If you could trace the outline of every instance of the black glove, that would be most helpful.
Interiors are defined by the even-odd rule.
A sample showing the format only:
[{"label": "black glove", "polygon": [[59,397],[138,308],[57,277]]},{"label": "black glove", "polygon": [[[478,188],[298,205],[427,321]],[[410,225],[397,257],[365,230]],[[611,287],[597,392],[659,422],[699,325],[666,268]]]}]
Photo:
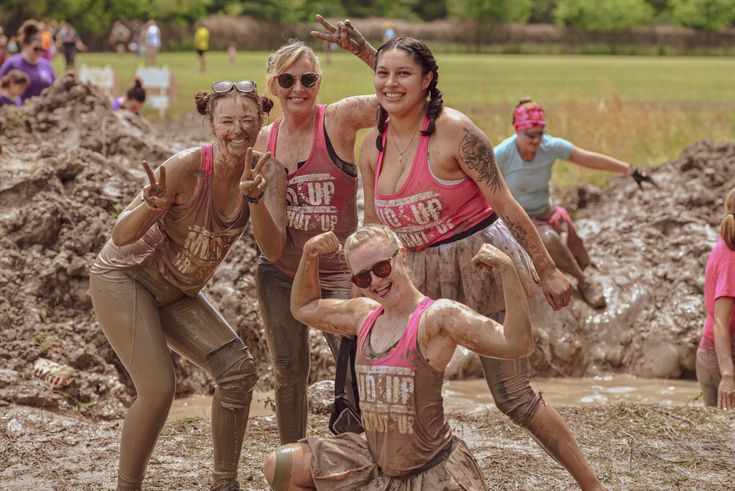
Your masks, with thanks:
[{"label": "black glove", "polygon": [[651,184],[658,189],[658,186],[652,178],[652,177],[648,175],[645,171],[641,171],[640,169],[634,167],[634,171],[632,175],[633,178],[641,190],[644,190],[642,183],[647,182]]}]

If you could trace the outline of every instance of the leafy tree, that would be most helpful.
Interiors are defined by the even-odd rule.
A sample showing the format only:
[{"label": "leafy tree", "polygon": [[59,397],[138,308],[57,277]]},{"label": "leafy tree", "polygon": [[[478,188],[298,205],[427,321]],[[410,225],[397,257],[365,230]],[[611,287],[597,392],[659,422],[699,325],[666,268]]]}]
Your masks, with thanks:
[{"label": "leafy tree", "polygon": [[671,0],[672,17],[674,21],[684,26],[692,27],[701,29],[714,30],[725,29],[731,25],[735,19],[735,2],[732,0]]},{"label": "leafy tree", "polygon": [[560,0],[554,12],[554,16],[558,24],[567,25],[592,30],[623,30],[649,23],[653,19],[654,10],[652,6],[643,0],[606,0],[601,2],[594,0]]},{"label": "leafy tree", "polygon": [[531,14],[531,5],[533,0],[449,0],[448,3],[450,15],[456,18],[461,19],[477,20],[481,23],[522,22],[526,22],[529,18]]},{"label": "leafy tree", "polygon": [[559,0],[533,0],[531,8],[531,14],[529,20],[530,23],[554,23],[554,11]]}]

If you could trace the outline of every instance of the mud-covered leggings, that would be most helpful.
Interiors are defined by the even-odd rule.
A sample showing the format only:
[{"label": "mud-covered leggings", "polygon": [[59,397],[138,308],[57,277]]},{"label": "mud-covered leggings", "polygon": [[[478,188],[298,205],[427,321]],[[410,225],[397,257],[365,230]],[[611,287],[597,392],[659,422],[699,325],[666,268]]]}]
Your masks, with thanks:
[{"label": "mud-covered leggings", "polygon": [[246,346],[206,297],[201,293],[195,298],[188,297],[154,272],[145,269],[126,273],[119,271],[93,271],[90,276],[91,296],[97,319],[110,343],[131,377],[138,394],[125,419],[121,440],[117,490],[140,490],[144,473],[158,436],[166,420],[175,392],[175,375],[169,347],[208,371],[217,385],[212,404],[212,432],[214,448],[214,487],[237,479],[237,469],[254,386],[257,380],[254,362]]},{"label": "mud-covered leggings", "polygon": [[[276,380],[275,395],[277,425],[281,444],[294,443],[305,436],[307,421],[307,388],[310,366],[309,327],[296,320],[291,314],[290,299],[293,280],[281,272],[270,263],[261,260],[256,271],[256,283],[260,309]],[[350,289],[338,290],[322,289],[322,298],[350,298],[351,293]],[[334,356],[338,351],[338,337],[330,334],[324,334]],[[351,377],[348,370],[346,389],[348,399],[354,401],[356,396],[351,393]]]},{"label": "mud-covered leggings", "polygon": [[[702,391],[705,405],[708,406],[716,407],[718,403],[718,399],[719,385],[721,381],[721,375],[715,349],[708,350],[700,347],[697,351],[696,356],[696,376]],[[735,363],[735,339],[733,339],[732,346],[733,360]]]}]

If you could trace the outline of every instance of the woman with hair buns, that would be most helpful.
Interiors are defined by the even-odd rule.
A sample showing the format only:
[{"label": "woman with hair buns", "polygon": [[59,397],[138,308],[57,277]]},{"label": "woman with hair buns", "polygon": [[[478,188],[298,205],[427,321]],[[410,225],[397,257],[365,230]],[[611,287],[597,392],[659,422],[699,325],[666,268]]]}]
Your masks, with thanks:
[{"label": "woman with hair buns", "polygon": [[141,80],[136,79],[133,86],[128,89],[125,97],[119,97],[114,99],[111,104],[111,109],[114,110],[125,109],[139,116],[146,99],[146,92],[142,85]]},{"label": "woman with hair buns", "polygon": [[[496,166],[491,142],[465,114],[443,106],[443,96],[438,87],[438,66],[429,48],[422,41],[399,36],[384,44],[376,53],[375,88],[380,105],[378,127],[366,135],[362,146],[360,165],[365,194],[365,222],[383,222],[394,230],[408,250],[407,258],[418,290],[434,298],[448,298],[464,304],[484,315],[501,319],[505,308],[502,279],[488,271],[478,270],[472,266],[472,257],[487,242],[511,257],[529,296],[537,291],[536,284],[539,280],[548,303],[558,310],[570,302],[571,284],[555,266],[530,219],[513,198]],[[503,360],[482,356],[481,363],[496,406],[516,423],[528,429],[541,446],[570,472],[584,490],[602,488],[563,420],[530,386],[528,359]]]},{"label": "woman with hair buns", "polygon": [[174,367],[168,351],[170,347],[209,373],[216,386],[212,404],[212,424],[214,462],[212,490],[239,490],[237,471],[254,386],[258,376],[248,348],[201,290],[249,223],[264,255],[275,262],[281,256],[285,241],[285,198],[286,180],[281,165],[267,154],[255,154],[252,150],[263,120],[263,114],[271,109],[272,101],[257,94],[255,82],[244,80],[238,82],[220,81],[213,83],[211,91],[196,94],[197,109],[208,122],[216,142],[179,152],[160,165],[155,173],[143,162],[149,183],[119,216],[108,241],[92,265],[90,277],[91,298],[98,322],[132,379],[138,394],[126,417],[122,432],[117,490],[140,490],[149,458],[168,413],[175,391]]},{"label": "woman with hair buns", "polygon": [[7,59],[0,69],[0,78],[15,69],[20,70],[28,75],[30,82],[27,89],[21,96],[21,103],[31,97],[40,95],[43,90],[51,85],[56,78],[50,62],[42,57],[45,49],[42,45],[40,24],[33,20],[27,20],[20,26],[18,39],[21,46],[21,52]]},{"label": "woman with hair buns", "polygon": [[703,392],[705,405],[730,410],[735,409],[735,245],[735,188],[727,194],[724,203],[725,215],[720,226],[720,236],[706,264],[704,295],[707,315],[697,353],[696,366],[696,374]]},{"label": "woman with hair buns", "polygon": [[[304,245],[312,236],[331,230],[343,241],[357,227],[357,169],[354,163],[354,148],[357,130],[374,126],[377,104],[375,96],[361,96],[349,97],[330,104],[319,104],[317,100],[322,81],[318,59],[310,47],[299,40],[291,40],[268,57],[267,67],[267,88],[280,102],[283,116],[261,130],[255,149],[268,151],[285,166],[288,179],[286,202],[286,244],[280,260],[274,261],[266,257],[262,258],[257,268],[256,281],[260,308],[275,374],[275,392],[276,414],[281,444],[294,442],[305,436],[307,419],[307,404],[306,391],[309,373],[310,353],[307,326],[293,318],[289,308],[292,285]],[[330,298],[349,298],[351,293],[348,270],[341,256],[324,256],[320,263],[320,274],[323,296]],[[358,31],[349,36],[340,37],[344,23],[335,26],[318,16],[329,37],[357,55],[375,51],[364,49],[367,44]],[[337,339],[330,335],[326,337],[333,352],[337,352]],[[373,59],[360,57],[370,67]],[[354,395],[349,390],[347,397],[353,400]]]},{"label": "woman with hair buns", "polygon": [[595,308],[606,307],[606,301],[600,285],[583,272],[591,262],[582,240],[577,234],[569,213],[562,207],[553,203],[550,197],[550,184],[553,165],[557,159],[563,159],[584,167],[618,173],[632,176],[641,188],[644,181],[653,182],[649,176],[632,165],[609,156],[583,149],[566,140],[545,133],[546,122],[543,108],[530,98],[523,98],[518,103],[513,114],[513,122],[516,133],[494,147],[497,164],[513,196],[532,219],[546,247],[558,268],[577,279],[579,291],[586,303]]}]

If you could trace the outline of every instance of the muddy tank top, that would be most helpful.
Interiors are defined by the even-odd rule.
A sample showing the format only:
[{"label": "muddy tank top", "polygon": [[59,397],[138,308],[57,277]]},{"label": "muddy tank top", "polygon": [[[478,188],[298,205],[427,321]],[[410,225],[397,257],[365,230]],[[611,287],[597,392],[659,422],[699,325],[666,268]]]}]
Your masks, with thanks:
[{"label": "muddy tank top", "polygon": [[378,317],[383,314],[383,308],[379,307],[368,316],[358,334],[356,365],[362,420],[371,454],[382,471],[389,477],[406,476],[423,468],[451,445],[452,433],[444,414],[442,393],[443,374],[430,366],[420,351],[418,344],[418,329],[421,315],[434,301],[426,296],[412,313],[402,336],[396,344],[384,354],[375,354],[370,347],[370,334]]},{"label": "muddy tank top", "polygon": [[236,214],[231,217],[222,216],[216,209],[213,202],[213,145],[205,145],[201,147],[202,157],[202,176],[197,193],[190,202],[179,206],[174,204],[137,242],[124,246],[117,246],[109,239],[93,264],[92,270],[135,269],[145,266],[154,268],[168,281],[189,296],[194,296],[203,288],[218,266],[225,258],[232,244],[240,237],[249,220],[249,209],[244,199]]},{"label": "muddy tank top", "polygon": [[[376,211],[380,221],[393,229],[407,248],[413,250],[421,250],[434,244],[448,239],[473,227],[489,217],[493,212],[476,183],[468,177],[457,183],[442,182],[433,175],[429,166],[428,151],[430,135],[422,135],[407,178],[402,187],[394,194],[379,193],[378,182],[384,161],[384,151],[379,152],[376,165],[374,189]],[[387,144],[388,122],[382,138],[384,150]],[[422,131],[428,127],[429,119],[424,117]]]},{"label": "muddy tank top", "polygon": [[[357,227],[356,193],[357,189],[357,179],[347,174],[337,166],[329,154],[325,137],[324,118],[326,105],[318,105],[311,152],[303,165],[288,175],[286,214],[287,240],[281,259],[274,264],[283,273],[293,278],[297,269],[305,242],[312,237],[326,231],[333,231],[342,243]],[[333,289],[349,288],[349,278],[350,274],[343,257],[341,254],[320,257],[320,278],[322,288]],[[277,139],[282,117],[273,123],[268,142],[268,150],[277,159]]]}]

